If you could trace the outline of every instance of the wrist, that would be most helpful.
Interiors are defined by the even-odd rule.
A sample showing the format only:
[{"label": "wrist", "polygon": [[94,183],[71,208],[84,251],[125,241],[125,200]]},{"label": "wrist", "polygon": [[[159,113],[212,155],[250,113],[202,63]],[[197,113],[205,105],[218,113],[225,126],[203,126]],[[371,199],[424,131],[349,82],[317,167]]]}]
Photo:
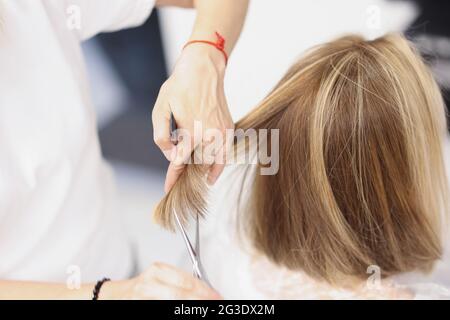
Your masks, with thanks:
[{"label": "wrist", "polygon": [[214,66],[215,70],[221,74],[225,74],[226,64],[226,60],[222,52],[213,46],[207,44],[199,43],[194,43],[190,45],[185,47],[182,52],[178,64],[182,65],[187,64],[192,65],[210,65]]},{"label": "wrist", "polygon": [[208,37],[200,37],[196,39],[195,35],[187,42],[183,48],[184,49],[189,46],[196,44],[198,45],[200,44],[204,46],[209,46],[210,48],[213,47],[222,54],[223,57],[225,62],[226,66],[228,62],[228,56],[229,58],[228,52],[226,49],[226,45],[227,41],[225,39],[220,33],[216,31],[214,34],[215,35],[215,39],[214,41],[212,40]]}]

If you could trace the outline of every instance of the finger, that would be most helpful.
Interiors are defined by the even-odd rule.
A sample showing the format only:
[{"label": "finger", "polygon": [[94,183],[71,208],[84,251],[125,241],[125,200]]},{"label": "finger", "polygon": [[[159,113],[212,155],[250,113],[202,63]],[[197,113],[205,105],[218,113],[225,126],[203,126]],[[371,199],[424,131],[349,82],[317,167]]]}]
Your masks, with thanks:
[{"label": "finger", "polygon": [[150,276],[158,282],[167,288],[169,288],[168,296],[179,299],[218,299],[221,297],[217,293],[203,282],[195,278],[191,275],[179,269],[169,265],[161,263],[155,263],[149,270]]},{"label": "finger", "polygon": [[168,170],[166,176],[165,184],[164,189],[167,194],[172,188],[175,184],[178,179],[183,172],[185,166],[184,164],[178,165],[173,162],[171,162],[168,168]]},{"label": "finger", "polygon": [[175,146],[171,140],[171,125],[170,127],[171,113],[169,104],[164,101],[160,96],[157,100],[152,113],[153,133],[154,143],[159,147],[165,156],[169,161],[172,161],[174,156]]},{"label": "finger", "polygon": [[[176,133],[177,133],[178,142],[176,146],[176,155],[173,161],[176,165],[188,164],[192,154],[194,150],[202,141],[202,136],[193,130],[189,129],[180,128],[182,129],[177,129]],[[197,134],[197,136],[194,135]]]},{"label": "finger", "polygon": [[[170,164],[167,172],[165,184],[165,192],[168,193],[175,184],[183,172],[185,167],[189,162],[193,151],[197,143],[195,138],[192,137],[189,131],[185,130],[179,138],[182,138],[180,142],[175,146],[175,155],[172,162]],[[179,132],[184,130],[176,130]]]},{"label": "finger", "polygon": [[215,161],[214,163],[209,170],[208,176],[207,179],[208,184],[213,185],[217,181],[219,177],[222,173],[225,167],[227,158],[227,153],[230,152],[231,147],[234,141],[227,136],[225,138],[225,144],[223,144],[218,152],[215,156]]},{"label": "finger", "polygon": [[215,184],[219,177],[222,173],[225,167],[225,164],[218,164],[216,163],[212,165],[209,171],[207,179],[208,184],[212,185]]},{"label": "finger", "polygon": [[225,166],[225,149],[223,144],[215,155],[214,159],[214,163],[210,166],[208,173],[207,181],[209,185],[214,185],[217,180],[223,171]]},{"label": "finger", "polygon": [[181,299],[182,294],[180,289],[173,288],[166,285],[157,280],[153,280],[143,283],[139,283],[136,290],[138,299],[166,300],[170,300]]},{"label": "finger", "polygon": [[156,279],[139,285],[138,294],[143,299],[168,300],[214,300],[223,299],[220,295],[212,290],[206,294],[202,292],[196,291],[195,289],[187,290],[169,285],[166,284]]},{"label": "finger", "polygon": [[179,288],[189,290],[193,288],[194,284],[193,282],[194,278],[183,271],[177,268],[167,264],[159,262],[156,262],[149,268],[147,273],[149,276],[158,280],[162,283],[166,285],[174,286]]}]

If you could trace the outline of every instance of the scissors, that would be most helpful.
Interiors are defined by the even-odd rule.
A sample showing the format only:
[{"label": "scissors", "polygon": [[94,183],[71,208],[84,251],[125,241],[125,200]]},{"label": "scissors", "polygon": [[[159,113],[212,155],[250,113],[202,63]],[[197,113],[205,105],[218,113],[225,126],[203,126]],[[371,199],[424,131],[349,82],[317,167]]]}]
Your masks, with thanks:
[{"label": "scissors", "polygon": [[[209,287],[213,288],[209,281],[200,259],[200,243],[199,218],[197,214],[196,219],[195,244],[195,248],[194,248],[186,231],[181,222],[176,210],[174,210],[173,213],[175,217],[177,227],[179,231],[182,235],[184,241],[191,261],[193,266],[193,275],[200,280],[206,283]],[[174,118],[172,114],[171,119],[171,138],[172,142],[176,144],[178,141],[176,134],[176,123]]]},{"label": "scissors", "polygon": [[185,229],[182,224],[176,211],[174,211],[175,220],[178,228],[183,237],[189,255],[193,266],[193,275],[200,280],[204,281],[209,287],[213,288],[209,281],[200,259],[200,251],[199,228],[199,219],[197,214],[196,221],[195,249],[193,246]]}]

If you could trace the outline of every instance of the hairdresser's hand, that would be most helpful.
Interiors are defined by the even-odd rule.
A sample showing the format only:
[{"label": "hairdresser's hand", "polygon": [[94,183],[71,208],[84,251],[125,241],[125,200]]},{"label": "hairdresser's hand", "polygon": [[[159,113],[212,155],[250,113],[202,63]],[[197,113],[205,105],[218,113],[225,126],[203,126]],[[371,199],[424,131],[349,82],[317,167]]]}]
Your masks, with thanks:
[{"label": "hairdresser's hand", "polygon": [[[199,44],[186,47],[177,62],[173,73],[161,88],[157,101],[153,110],[152,118],[154,130],[154,140],[170,162],[167,174],[165,187],[166,193],[171,189],[184,169],[186,162],[195,148],[201,143],[205,145],[215,140],[215,146],[220,145],[220,151],[215,148],[209,148],[209,154],[203,154],[204,160],[210,159],[203,164],[211,165],[207,181],[213,185],[223,170],[225,154],[227,150],[225,135],[225,129],[235,128],[229,111],[224,92],[224,76],[226,63],[222,53],[213,47]],[[184,139],[175,146],[170,139],[170,120],[171,112],[174,116],[178,128]],[[211,128],[219,130],[219,134],[223,139],[222,144],[205,131],[211,132]],[[197,120],[197,126],[201,125],[201,130],[194,131],[194,124]],[[186,133],[189,133],[189,139],[185,139]]]},{"label": "hairdresser's hand", "polygon": [[111,299],[115,300],[122,299],[163,300],[173,299],[182,300],[203,300],[222,299],[220,295],[210,288],[203,282],[184,272],[166,264],[159,263],[155,263],[146,271],[135,278],[128,280],[112,282],[105,282],[100,292],[100,299]]}]

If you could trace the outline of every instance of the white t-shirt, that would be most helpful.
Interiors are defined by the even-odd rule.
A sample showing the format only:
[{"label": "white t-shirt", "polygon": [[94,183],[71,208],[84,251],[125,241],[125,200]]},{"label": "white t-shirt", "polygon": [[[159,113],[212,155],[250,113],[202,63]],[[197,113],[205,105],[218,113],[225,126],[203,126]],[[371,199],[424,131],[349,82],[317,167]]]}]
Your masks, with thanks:
[{"label": "white t-shirt", "polygon": [[81,271],[81,282],[93,281],[105,276],[113,278],[127,277],[131,267],[130,250],[115,212],[114,185],[110,171],[102,159],[98,139],[95,117],[89,91],[80,42],[102,31],[111,31],[138,25],[148,18],[155,0],[0,0],[0,279],[64,281],[72,270]]}]

